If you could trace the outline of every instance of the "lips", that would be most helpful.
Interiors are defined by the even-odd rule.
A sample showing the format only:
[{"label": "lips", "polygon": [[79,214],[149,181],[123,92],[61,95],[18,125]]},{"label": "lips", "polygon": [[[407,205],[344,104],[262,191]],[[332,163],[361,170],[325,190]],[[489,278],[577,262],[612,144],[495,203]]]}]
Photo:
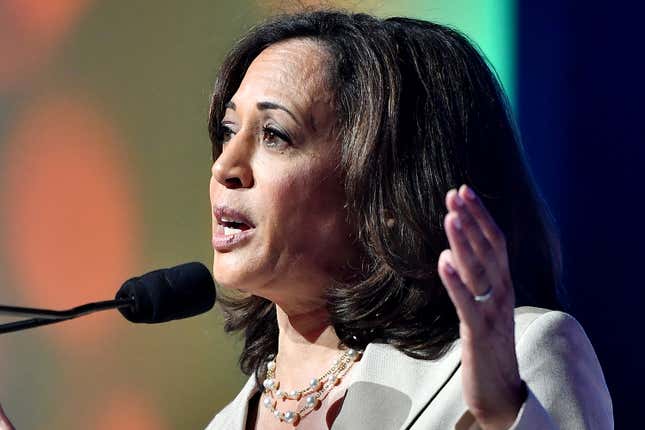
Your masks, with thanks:
[{"label": "lips", "polygon": [[252,236],[255,230],[255,223],[244,213],[231,207],[223,206],[215,206],[213,213],[217,222],[217,226],[212,239],[214,249],[219,252],[224,252],[229,251],[236,247],[240,246]]}]

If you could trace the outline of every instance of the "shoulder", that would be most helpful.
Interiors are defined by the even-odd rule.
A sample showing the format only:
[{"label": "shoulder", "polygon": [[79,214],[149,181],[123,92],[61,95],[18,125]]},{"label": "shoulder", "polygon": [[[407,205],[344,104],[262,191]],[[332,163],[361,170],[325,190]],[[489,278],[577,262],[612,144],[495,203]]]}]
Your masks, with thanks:
[{"label": "shoulder", "polygon": [[515,310],[515,340],[518,359],[529,352],[533,361],[543,355],[563,360],[586,358],[598,366],[597,370],[601,372],[593,347],[580,323],[568,313],[533,307],[520,307]]},{"label": "shoulder", "polygon": [[523,306],[514,309],[515,318],[516,337],[521,337],[530,326],[537,322],[536,328],[547,328],[545,326],[572,323],[579,326],[579,325],[573,316],[564,312],[537,307],[527,306]]},{"label": "shoulder", "polygon": [[600,364],[590,341],[581,325],[574,317],[564,312],[528,307],[516,308],[515,317],[516,352],[521,377],[526,382],[531,393],[551,415],[554,421],[567,428],[607,428],[600,423],[613,422],[612,404]]}]

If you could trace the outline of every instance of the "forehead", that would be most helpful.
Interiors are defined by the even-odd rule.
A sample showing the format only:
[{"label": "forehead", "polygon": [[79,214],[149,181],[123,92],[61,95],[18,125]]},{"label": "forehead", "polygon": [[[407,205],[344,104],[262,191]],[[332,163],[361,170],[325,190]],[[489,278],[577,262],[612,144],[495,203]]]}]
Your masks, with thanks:
[{"label": "forehead", "polygon": [[240,99],[248,99],[252,101],[258,101],[262,99],[274,99],[289,104],[293,107],[302,111],[310,110],[313,106],[322,102],[329,103],[331,99],[327,83],[327,65],[329,56],[325,48],[318,42],[307,39],[294,39],[281,42],[270,46],[264,50],[253,60],[233,98],[236,103]]}]

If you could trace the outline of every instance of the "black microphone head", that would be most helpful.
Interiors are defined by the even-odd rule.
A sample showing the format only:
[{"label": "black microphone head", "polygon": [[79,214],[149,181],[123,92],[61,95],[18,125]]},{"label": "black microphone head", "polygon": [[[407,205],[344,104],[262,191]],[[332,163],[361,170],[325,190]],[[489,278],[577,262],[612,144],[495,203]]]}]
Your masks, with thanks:
[{"label": "black microphone head", "polygon": [[157,323],[194,316],[210,310],[214,306],[216,296],[214,281],[209,271],[202,263],[192,262],[169,268],[152,271],[139,277],[135,277],[125,282],[116,294],[116,299],[134,299],[134,305],[118,309],[131,322]]}]

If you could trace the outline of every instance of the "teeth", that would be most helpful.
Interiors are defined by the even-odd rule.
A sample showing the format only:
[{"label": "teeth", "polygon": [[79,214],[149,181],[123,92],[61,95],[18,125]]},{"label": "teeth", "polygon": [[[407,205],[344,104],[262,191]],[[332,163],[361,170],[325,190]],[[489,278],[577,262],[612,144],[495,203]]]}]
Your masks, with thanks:
[{"label": "teeth", "polygon": [[239,233],[243,230],[234,228],[226,227],[225,225],[224,230],[225,235],[232,235],[238,233]]},{"label": "teeth", "polygon": [[224,217],[222,217],[221,220],[223,222],[239,222],[238,220],[226,218]]}]

